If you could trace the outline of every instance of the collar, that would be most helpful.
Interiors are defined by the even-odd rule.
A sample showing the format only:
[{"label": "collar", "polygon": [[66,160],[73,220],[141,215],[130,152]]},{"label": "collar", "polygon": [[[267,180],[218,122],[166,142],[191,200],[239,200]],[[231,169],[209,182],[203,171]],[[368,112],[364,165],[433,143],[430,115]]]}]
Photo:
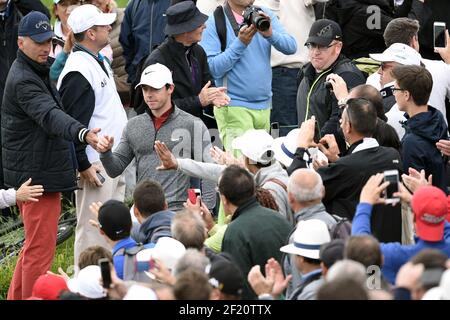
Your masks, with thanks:
[{"label": "collar", "polygon": [[232,216],[231,222],[232,221],[236,219],[236,218],[248,209],[254,206],[257,206],[258,204],[257,200],[255,196],[252,196],[249,200],[236,209],[236,210]]},{"label": "collar", "polygon": [[0,11],[0,16],[9,17],[11,13],[10,14],[11,8],[11,1],[9,0],[8,1],[6,5],[4,10]]},{"label": "collar", "polygon": [[171,46],[171,49],[175,49],[183,52],[187,52],[191,50],[192,50],[193,47],[197,45],[197,43],[195,43],[190,46],[185,46],[181,43],[176,41],[173,37],[168,37],[168,42]]},{"label": "collar", "polygon": [[172,100],[171,105],[172,103],[172,107],[167,111],[159,117],[154,116],[150,109],[149,110],[148,105],[145,111],[149,115],[152,120],[155,119],[160,119],[167,118],[171,115],[176,113],[176,107]]},{"label": "collar", "polygon": [[326,212],[325,206],[324,206],[322,202],[315,205],[301,209],[301,210],[294,214],[294,219],[297,223],[301,217],[303,221],[304,220],[320,212]]},{"label": "collar", "polygon": [[50,74],[49,73],[50,68],[48,62],[44,64],[40,64],[35,61],[31,59],[24,53],[19,49],[17,54],[19,58],[20,59],[27,63],[40,77],[46,77]]},{"label": "collar", "polygon": [[119,250],[123,248],[127,247],[130,245],[134,245],[138,244],[130,237],[120,240],[115,244],[112,253],[113,255]]},{"label": "collar", "polygon": [[311,271],[308,273],[302,275],[302,280],[304,281],[308,278],[318,274],[322,272],[323,271],[319,268],[320,269],[316,269],[312,271]]},{"label": "collar", "polygon": [[85,47],[78,43],[76,43],[73,50],[74,52],[79,51],[83,51],[89,54],[90,55],[100,63],[102,64],[104,60],[104,56],[102,54],[98,53],[98,55],[96,55],[91,51]]},{"label": "collar", "polygon": [[376,139],[372,138],[365,138],[360,140],[353,143],[346,151],[344,155],[348,155],[354,153],[367,149],[372,148],[380,146],[379,145]]}]

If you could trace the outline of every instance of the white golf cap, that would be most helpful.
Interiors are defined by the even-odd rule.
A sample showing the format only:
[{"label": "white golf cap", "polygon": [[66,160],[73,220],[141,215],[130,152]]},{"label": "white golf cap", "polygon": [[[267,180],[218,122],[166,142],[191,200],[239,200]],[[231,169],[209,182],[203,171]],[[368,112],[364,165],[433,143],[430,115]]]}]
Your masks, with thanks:
[{"label": "white golf cap", "polygon": [[382,53],[376,54],[369,54],[370,57],[375,60],[381,62],[396,62],[402,65],[416,65],[420,66],[422,57],[418,52],[411,47],[405,44],[399,43],[394,43]]},{"label": "white golf cap", "polygon": [[165,66],[159,63],[150,65],[143,70],[139,84],[137,84],[135,88],[141,85],[147,85],[151,87],[156,89],[160,89],[167,84],[173,84],[172,74],[170,70]]},{"label": "white golf cap", "polygon": [[264,130],[260,129],[258,130],[252,129],[245,132],[242,136],[235,138],[232,142],[232,148],[241,150],[242,154],[251,160],[263,164],[268,164],[272,160],[274,156],[273,143],[274,140],[272,136]]},{"label": "white golf cap", "polygon": [[117,13],[104,13],[99,9],[95,6],[90,4],[86,4],[75,8],[70,14],[67,22],[74,34],[80,33],[85,31],[94,26],[102,26],[111,25],[116,19]]},{"label": "white golf cap", "polygon": [[296,229],[294,233],[294,242],[281,248],[280,247],[280,251],[313,259],[319,259],[319,254],[321,245],[327,243],[331,241],[329,232],[327,226],[323,221],[316,219],[312,219],[310,220],[303,220],[298,223]]}]

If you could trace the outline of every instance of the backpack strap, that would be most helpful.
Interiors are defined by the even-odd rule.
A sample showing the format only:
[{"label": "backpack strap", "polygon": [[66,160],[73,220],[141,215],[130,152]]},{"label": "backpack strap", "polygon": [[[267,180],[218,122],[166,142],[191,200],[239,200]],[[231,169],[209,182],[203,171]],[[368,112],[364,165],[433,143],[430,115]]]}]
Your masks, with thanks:
[{"label": "backpack strap", "polygon": [[307,278],[306,281],[302,282],[292,294],[289,298],[289,300],[297,300],[298,296],[300,296],[306,287],[311,283],[319,279],[322,275],[321,273],[317,273]]},{"label": "backpack strap", "polygon": [[276,178],[274,178],[267,180],[266,183],[268,182],[272,182],[280,186],[287,192],[287,186],[280,180]]},{"label": "backpack strap", "polygon": [[226,24],[224,11],[222,6],[220,5],[218,6],[217,6],[213,13],[215,21],[215,25],[216,29],[221,45],[221,52],[224,52],[226,48]]}]

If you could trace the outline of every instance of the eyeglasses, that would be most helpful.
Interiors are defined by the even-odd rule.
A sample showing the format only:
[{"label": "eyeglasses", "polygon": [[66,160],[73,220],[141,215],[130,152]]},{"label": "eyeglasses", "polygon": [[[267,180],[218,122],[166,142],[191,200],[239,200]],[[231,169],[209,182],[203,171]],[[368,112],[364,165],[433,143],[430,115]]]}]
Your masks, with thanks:
[{"label": "eyeglasses", "polygon": [[392,87],[394,88],[390,89],[394,92],[397,91],[408,91],[405,89]]},{"label": "eyeglasses", "polygon": [[316,49],[320,52],[324,52],[325,51],[329,48],[337,44],[337,42],[334,43],[327,46],[318,45],[314,43],[306,43],[305,46],[310,50]]}]

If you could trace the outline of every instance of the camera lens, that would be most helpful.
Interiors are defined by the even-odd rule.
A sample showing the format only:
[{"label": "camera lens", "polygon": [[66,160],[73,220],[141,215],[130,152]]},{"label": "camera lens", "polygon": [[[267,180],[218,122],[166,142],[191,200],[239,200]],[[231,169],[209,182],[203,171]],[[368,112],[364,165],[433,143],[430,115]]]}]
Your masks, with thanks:
[{"label": "camera lens", "polygon": [[269,29],[270,27],[270,22],[266,17],[259,15],[254,19],[254,24],[257,29],[261,31],[265,31]]}]

